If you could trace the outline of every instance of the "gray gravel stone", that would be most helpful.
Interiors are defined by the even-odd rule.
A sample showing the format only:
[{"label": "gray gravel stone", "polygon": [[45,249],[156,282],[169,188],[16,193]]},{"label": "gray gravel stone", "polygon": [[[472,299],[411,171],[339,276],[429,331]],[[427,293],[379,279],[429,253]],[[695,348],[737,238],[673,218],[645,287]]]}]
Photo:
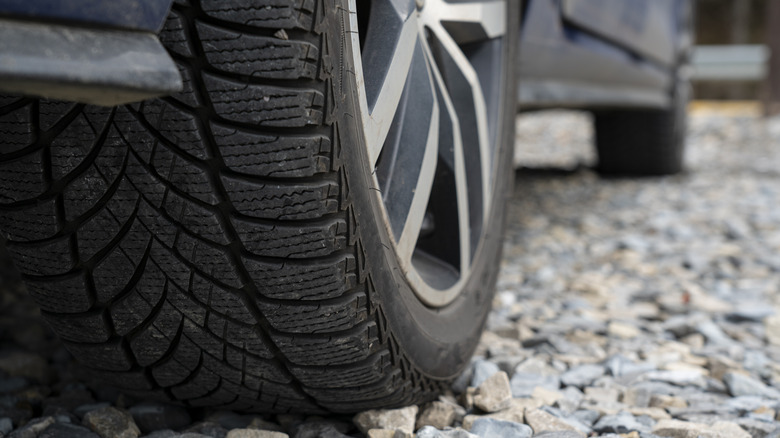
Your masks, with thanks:
[{"label": "gray gravel stone", "polygon": [[42,417],[33,419],[22,427],[15,430],[9,434],[9,438],[35,438],[44,430],[55,423],[55,419],[52,417]]},{"label": "gray gravel stone", "polygon": [[147,433],[157,430],[164,429],[180,429],[185,427],[191,423],[191,418],[188,412],[183,407],[160,403],[148,402],[132,406],[129,410],[136,424],[142,432]]},{"label": "gray gravel stone", "polygon": [[604,367],[600,365],[590,364],[586,364],[574,368],[568,371],[561,376],[561,383],[567,386],[573,386],[581,388],[590,385],[595,380],[603,375],[605,371]]},{"label": "gray gravel stone", "polygon": [[474,422],[469,432],[483,438],[492,438],[496,437],[511,438],[530,438],[533,433],[532,429],[527,425],[514,422],[505,421],[488,418],[480,418]]},{"label": "gray gravel stone", "polygon": [[128,412],[109,406],[93,410],[84,415],[83,424],[103,438],[136,438],[140,435],[140,431],[134,421],[132,417]]},{"label": "gray gravel stone", "polygon": [[13,428],[13,424],[10,418],[4,417],[6,418],[0,418],[0,435],[5,435],[9,433]]},{"label": "gray gravel stone", "polygon": [[418,406],[411,406],[400,409],[382,410],[371,410],[362,412],[356,415],[353,419],[353,423],[366,435],[370,429],[381,429],[400,430],[410,434],[414,432],[416,417],[418,410]]},{"label": "gray gravel stone", "polygon": [[633,431],[644,432],[650,432],[650,427],[637,420],[637,418],[626,412],[621,412],[615,415],[609,415],[601,417],[593,426],[593,430],[600,433],[612,433],[625,434]]},{"label": "gray gravel stone", "polygon": [[759,380],[739,373],[730,372],[724,375],[723,380],[731,394],[736,397],[743,396],[758,396],[767,398],[780,399],[780,391],[773,388],[769,387]]},{"label": "gray gravel stone", "polygon": [[476,438],[477,436],[463,429],[459,428],[443,430],[439,430],[432,426],[426,426],[417,431],[415,438]]},{"label": "gray gravel stone", "polygon": [[475,387],[479,387],[484,381],[495,374],[500,371],[499,367],[496,363],[485,360],[477,360],[473,365],[473,372],[470,385],[469,386]]},{"label": "gray gravel stone", "polygon": [[[73,424],[59,423],[54,423],[49,426],[39,434],[36,436],[39,438],[99,438],[99,436],[85,427]],[[157,438],[164,438],[162,437],[154,437]]]}]

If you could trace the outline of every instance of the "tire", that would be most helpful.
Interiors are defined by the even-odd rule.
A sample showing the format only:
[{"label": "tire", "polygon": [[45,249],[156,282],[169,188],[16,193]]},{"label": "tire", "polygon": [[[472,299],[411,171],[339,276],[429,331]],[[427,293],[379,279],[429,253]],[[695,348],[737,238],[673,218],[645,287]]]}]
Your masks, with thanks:
[{"label": "tire", "polygon": [[[519,15],[515,1],[501,6],[509,25],[501,38],[457,45],[472,56],[489,56],[479,50],[491,46],[500,68],[476,72],[500,78],[485,92],[486,124],[471,126],[465,118],[456,129],[460,97],[450,100],[442,78],[435,75],[447,52],[418,37],[415,50],[424,50],[430,91],[445,110],[427,136],[438,163],[432,180],[420,177],[408,196],[430,183],[430,196],[423,212],[410,208],[406,218],[416,216],[419,235],[411,250],[415,260],[404,259],[391,220],[399,204],[380,193],[390,180],[398,188],[406,184],[380,168],[390,153],[369,149],[365,92],[355,44],[374,44],[353,29],[364,16],[373,20],[383,2],[377,1],[358,18],[347,0],[177,0],[160,36],[183,74],[184,90],[175,96],[112,108],[10,96],[0,98],[0,227],[12,258],[43,315],[74,356],[96,376],[130,394],[204,406],[266,412],[346,412],[419,403],[434,398],[468,364],[488,312],[499,264],[505,201],[509,191],[515,91],[513,70]],[[442,154],[473,154],[466,144],[445,142],[476,130],[482,136],[478,152],[495,164],[485,186],[474,187],[458,164],[442,164]],[[468,265],[444,298],[419,272],[435,273],[453,234]],[[481,199],[480,206],[457,207],[456,220],[443,215],[453,201]],[[411,116],[410,92],[405,87],[398,107]],[[400,127],[397,117],[387,136],[414,131]],[[404,162],[406,151],[388,147],[395,161]],[[455,178],[456,194],[443,184]]]},{"label": "tire", "polygon": [[677,74],[674,85],[671,108],[660,110],[623,110],[594,112],[595,140],[598,158],[597,172],[607,175],[644,176],[656,176],[676,174],[682,171],[684,167],[685,136],[687,123],[687,108],[690,92],[690,86],[687,80]]}]

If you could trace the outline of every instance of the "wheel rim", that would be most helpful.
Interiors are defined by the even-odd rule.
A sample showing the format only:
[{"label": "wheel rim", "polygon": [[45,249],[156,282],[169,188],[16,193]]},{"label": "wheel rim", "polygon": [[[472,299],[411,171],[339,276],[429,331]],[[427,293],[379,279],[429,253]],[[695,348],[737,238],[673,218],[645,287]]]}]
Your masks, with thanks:
[{"label": "wheel rim", "polygon": [[351,29],[354,50],[360,107],[369,163],[383,208],[382,221],[390,235],[400,267],[418,298],[428,306],[441,307],[454,301],[464,288],[485,232],[495,182],[500,126],[500,109],[506,15],[506,0],[350,0]]}]

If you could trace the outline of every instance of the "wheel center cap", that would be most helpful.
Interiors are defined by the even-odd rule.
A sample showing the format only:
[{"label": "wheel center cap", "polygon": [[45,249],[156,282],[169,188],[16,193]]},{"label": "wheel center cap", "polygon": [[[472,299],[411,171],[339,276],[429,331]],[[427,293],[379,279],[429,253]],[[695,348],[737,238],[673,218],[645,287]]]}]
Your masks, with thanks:
[{"label": "wheel center cap", "polygon": [[416,6],[418,10],[420,10],[424,7],[425,3],[425,0],[415,0]]}]

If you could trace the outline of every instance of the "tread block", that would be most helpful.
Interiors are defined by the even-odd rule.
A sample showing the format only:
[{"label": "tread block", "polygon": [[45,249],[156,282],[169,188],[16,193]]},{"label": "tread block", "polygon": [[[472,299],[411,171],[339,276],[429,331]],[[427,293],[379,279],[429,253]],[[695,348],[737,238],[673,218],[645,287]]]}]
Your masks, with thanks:
[{"label": "tread block", "polygon": [[204,73],[203,79],[210,96],[211,102],[216,112],[222,117],[232,121],[256,125],[262,127],[302,127],[310,125],[320,125],[323,120],[322,108],[324,101],[324,95],[319,91],[311,89],[285,88],[267,85],[254,85],[239,82]]},{"label": "tread block", "polygon": [[26,279],[26,285],[29,293],[43,311],[55,313],[78,313],[88,311],[92,305],[92,301],[87,291],[86,279],[84,273],[79,274],[55,280],[40,280]]},{"label": "tread block", "polygon": [[0,163],[0,204],[9,204],[15,202],[33,199],[43,194],[46,189],[46,184],[44,180],[43,167],[42,151],[38,150],[13,161],[8,161]]},{"label": "tread block", "polygon": [[142,371],[108,372],[94,369],[90,369],[90,374],[100,381],[107,382],[111,382],[112,386],[124,390],[124,392],[130,392],[137,393],[145,398],[155,397],[148,393],[144,393],[144,391],[150,391],[154,388],[152,383]]},{"label": "tread block", "polygon": [[[77,358],[79,358],[85,365],[96,368],[108,371],[129,371],[132,367],[132,360],[129,354],[122,346],[121,341],[113,341],[96,344],[87,344],[65,343],[66,348]],[[85,360],[90,361],[85,364]]]},{"label": "tread block", "polygon": [[101,250],[108,246],[111,241],[116,238],[120,230],[124,224],[120,223],[110,212],[105,209],[101,209],[98,213],[90,218],[79,227],[77,231],[79,256],[81,260],[88,260],[94,256]]},{"label": "tread block", "polygon": [[120,335],[124,335],[134,330],[149,318],[164,296],[167,287],[165,278],[162,272],[153,265],[148,263],[141,277],[132,289],[110,306],[110,314],[116,332]]},{"label": "tread block", "polygon": [[270,381],[282,384],[289,384],[292,380],[291,376],[285,371],[275,362],[252,354],[248,354],[246,350],[228,344],[225,351],[225,364],[244,371],[244,381],[247,386],[253,388],[258,388],[266,381]]},{"label": "tread block", "polygon": [[[217,214],[209,209],[189,201],[173,192],[170,192],[166,198],[164,207],[166,212],[175,222],[174,224],[169,223],[165,218],[160,217],[161,222],[166,220],[168,232],[173,231],[179,226],[212,242],[225,245],[229,243],[230,241],[222,226]],[[172,239],[168,245],[172,246]]]},{"label": "tread block", "polygon": [[162,358],[172,347],[183,324],[182,315],[170,304],[166,302],[155,316],[154,321],[143,329],[130,339],[130,347],[139,365],[144,366],[152,365]]},{"label": "tread block", "polygon": [[94,165],[89,167],[86,171],[69,184],[63,192],[65,206],[66,220],[71,221],[81,216],[96,205],[107,192],[109,188],[109,184]]},{"label": "tread block", "polygon": [[296,365],[323,366],[350,364],[364,360],[373,353],[372,349],[380,345],[377,335],[378,331],[375,322],[369,322],[349,333],[336,336],[322,336],[312,337],[277,334],[271,335],[274,342],[291,362]]},{"label": "tread block", "polygon": [[292,304],[258,303],[259,308],[272,326],[278,331],[292,333],[329,333],[338,331],[349,330],[367,319],[366,298],[364,294],[360,293],[348,297],[348,299],[335,302],[318,304],[298,303]]},{"label": "tread block", "polygon": [[126,172],[126,177],[131,184],[143,197],[151,205],[159,209],[166,193],[167,188],[162,181],[148,172],[135,156],[131,155],[128,160],[128,164]]},{"label": "tread block", "polygon": [[34,140],[33,126],[31,123],[31,105],[26,105],[8,113],[0,116],[0,154],[6,154],[18,151],[32,144]]},{"label": "tread block", "polygon": [[179,231],[176,226],[159,212],[146,200],[142,200],[140,203],[137,216],[139,220],[152,236],[158,241],[168,247],[173,247],[175,238]]},{"label": "tread block", "polygon": [[51,157],[52,177],[56,180],[60,179],[75,169],[87,156],[94,145],[96,138],[95,134],[90,127],[86,116],[82,113],[77,116],[65,129],[52,140],[51,145]]},{"label": "tread block", "polygon": [[315,219],[338,211],[338,200],[339,194],[338,185],[334,182],[326,181],[304,184],[256,183],[237,178],[223,177],[224,185],[233,204],[238,212],[248,216],[267,219],[286,220],[292,220]]},{"label": "tread block", "polygon": [[180,289],[189,290],[190,279],[193,274],[191,269],[182,261],[177,258],[170,250],[162,246],[158,241],[152,243],[150,256],[153,263],[157,265],[167,278],[177,285]]},{"label": "tread block", "polygon": [[188,378],[192,371],[199,367],[201,361],[202,351],[200,347],[183,334],[175,345],[170,357],[161,364],[156,365],[152,367],[152,374],[155,380],[160,386],[169,387],[177,384]]},{"label": "tread block", "polygon": [[280,226],[272,226],[262,225],[241,219],[233,218],[232,221],[237,232],[246,249],[254,255],[289,258],[298,258],[322,256],[328,255],[342,249],[346,246],[346,222],[342,220],[332,220],[320,225]]},{"label": "tread block", "polygon": [[164,179],[166,188],[173,186],[181,193],[209,204],[217,204],[218,202],[213,189],[210,183],[208,174],[202,169],[183,159],[168,149],[163,147],[158,147],[153,157],[153,166],[156,170],[159,176]]},{"label": "tread block", "polygon": [[175,11],[170,11],[166,21],[159,35],[160,40],[163,42],[167,50],[176,54],[186,57],[193,57],[193,52],[187,37],[185,18]]},{"label": "tread block", "polygon": [[314,0],[269,0],[256,4],[250,4],[241,0],[203,0],[200,4],[206,15],[222,20],[245,25],[280,29],[309,29],[312,24],[312,14],[314,10]]},{"label": "tread block", "polygon": [[209,312],[204,305],[199,303],[187,292],[180,288],[176,284],[172,283],[168,291],[167,300],[172,306],[186,318],[198,326],[205,326],[206,322],[206,316]]},{"label": "tread block", "polygon": [[[134,152],[140,156],[143,161],[148,163],[152,153],[158,141],[126,106],[121,106],[116,108],[112,122],[119,130],[122,136],[131,147]],[[142,102],[142,109],[148,102]]]},{"label": "tread block", "polygon": [[336,261],[312,262],[297,264],[288,262],[273,265],[246,258],[241,259],[247,270],[261,294],[268,298],[290,300],[316,300],[336,298],[342,295],[356,285],[355,260],[351,255],[345,255]]},{"label": "tread block", "polygon": [[211,124],[211,129],[225,164],[233,171],[250,175],[265,177],[307,177],[320,173],[327,172],[330,166],[330,160],[329,155],[331,147],[330,139],[323,136],[273,136],[260,134],[241,129],[219,124]]},{"label": "tread block", "polygon": [[332,368],[299,366],[295,365],[290,366],[290,371],[307,389],[312,388],[337,389],[370,385],[382,379],[391,372],[392,368],[389,351],[384,350],[370,357],[363,364],[355,364],[349,367]]},{"label": "tread block", "polygon": [[55,235],[59,230],[59,226],[57,217],[55,200],[51,199],[23,209],[8,211],[0,211],[0,231],[5,238],[11,241],[16,241],[20,242],[38,240],[49,238]]},{"label": "tread block", "polygon": [[[175,106],[160,100],[156,100],[143,103],[143,116],[156,132],[157,135],[163,138],[191,156],[200,159],[208,159],[208,154],[201,135],[199,124],[193,115],[180,109]],[[157,170],[164,176],[167,172],[167,168]]]},{"label": "tread block", "polygon": [[38,102],[38,126],[41,131],[51,131],[54,127],[56,125],[73,111],[79,109],[76,107],[84,107],[82,105],[71,102],[45,99],[40,99]]},{"label": "tread block", "polygon": [[249,325],[253,325],[257,323],[256,319],[239,296],[237,292],[228,291],[212,283],[201,276],[196,274],[193,278],[191,292],[200,303],[218,314],[241,322]]},{"label": "tread block", "polygon": [[76,263],[72,258],[70,245],[68,237],[42,243],[29,244],[17,243],[7,245],[7,248],[12,257],[16,266],[22,274],[37,276],[43,276],[64,274],[70,271]]},{"label": "tread block", "polygon": [[197,22],[197,29],[206,58],[212,67],[225,72],[250,76],[260,78],[283,79],[313,79],[316,73],[319,50],[312,44],[307,42],[244,34],[203,23]]},{"label": "tread block", "polygon": [[322,403],[327,405],[331,403],[335,403],[339,404],[347,400],[351,403],[370,403],[373,401],[375,405],[384,406],[391,405],[398,402],[409,394],[405,391],[400,391],[397,389],[410,384],[402,381],[401,370],[395,370],[384,378],[371,384],[357,387],[334,388],[320,389],[309,389],[309,393],[315,397]]},{"label": "tread block", "polygon": [[103,313],[93,313],[73,315],[58,314],[43,312],[43,317],[55,332],[64,340],[82,343],[99,343],[108,341],[111,336],[111,332]]},{"label": "tread block", "polygon": [[190,265],[199,271],[204,273],[214,279],[232,287],[240,288],[242,284],[239,274],[225,249],[216,247],[208,244],[187,234],[181,233],[177,239],[176,248],[179,254],[188,261]]}]

